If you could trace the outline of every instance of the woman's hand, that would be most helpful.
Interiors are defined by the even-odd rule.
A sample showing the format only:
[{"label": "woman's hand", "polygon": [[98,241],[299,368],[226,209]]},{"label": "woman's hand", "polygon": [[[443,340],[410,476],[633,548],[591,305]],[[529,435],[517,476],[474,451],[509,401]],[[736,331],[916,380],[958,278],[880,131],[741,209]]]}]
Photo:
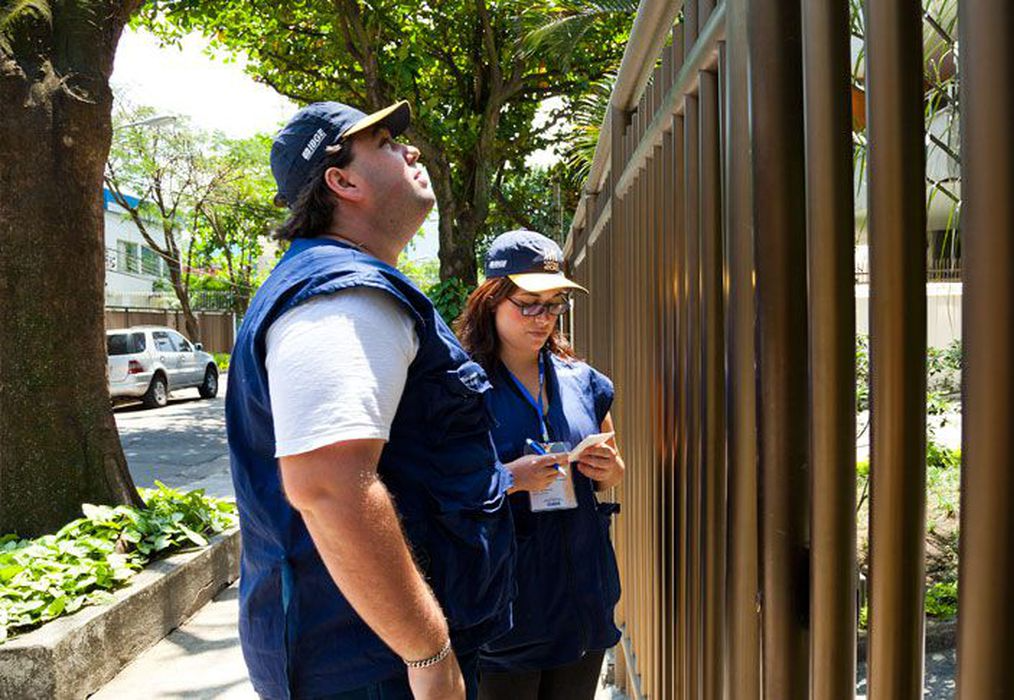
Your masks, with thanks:
[{"label": "woman's hand", "polygon": [[549,487],[560,474],[554,465],[558,464],[561,458],[565,459],[566,455],[527,455],[504,465],[513,475],[514,484],[508,493],[513,493],[519,491],[538,491]]},{"label": "woman's hand", "polygon": [[584,475],[596,482],[596,490],[604,490],[616,485],[622,480],[625,468],[624,463],[617,450],[609,441],[585,449],[578,456],[577,468]]}]

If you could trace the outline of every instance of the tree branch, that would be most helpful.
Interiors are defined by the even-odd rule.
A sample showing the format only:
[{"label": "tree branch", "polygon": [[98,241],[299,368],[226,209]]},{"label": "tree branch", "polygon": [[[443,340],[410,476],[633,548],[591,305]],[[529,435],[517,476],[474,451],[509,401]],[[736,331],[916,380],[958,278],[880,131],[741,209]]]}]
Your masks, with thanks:
[{"label": "tree branch", "polygon": [[514,222],[522,228],[531,231],[537,230],[535,225],[532,220],[526,217],[514,207],[512,203],[505,197],[499,187],[495,187],[493,191],[494,197],[501,208]]}]

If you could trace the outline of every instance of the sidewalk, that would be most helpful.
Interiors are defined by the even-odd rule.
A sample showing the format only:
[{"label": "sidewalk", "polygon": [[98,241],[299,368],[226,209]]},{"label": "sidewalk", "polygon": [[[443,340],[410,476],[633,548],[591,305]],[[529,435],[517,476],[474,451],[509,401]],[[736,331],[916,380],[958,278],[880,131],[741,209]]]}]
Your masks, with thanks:
[{"label": "sidewalk", "polygon": [[248,700],[257,698],[248,679],[237,636],[237,583],[222,592],[191,619],[160,642],[139,656],[91,698],[95,700],[122,700],[138,698],[163,699],[185,698],[227,700]]}]

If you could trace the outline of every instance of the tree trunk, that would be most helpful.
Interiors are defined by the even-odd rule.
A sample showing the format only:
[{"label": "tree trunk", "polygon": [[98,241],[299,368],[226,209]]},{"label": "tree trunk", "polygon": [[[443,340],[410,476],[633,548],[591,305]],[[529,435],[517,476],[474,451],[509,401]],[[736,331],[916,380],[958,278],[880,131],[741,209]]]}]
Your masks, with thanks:
[{"label": "tree trunk", "polygon": [[191,306],[188,292],[184,283],[182,270],[178,264],[171,262],[168,266],[170,282],[181,306],[187,337],[194,343],[201,342],[200,328]]},{"label": "tree trunk", "polygon": [[453,277],[460,278],[467,286],[474,286],[477,281],[477,269],[475,255],[475,229],[463,230],[459,223],[459,211],[450,178],[450,168],[430,160],[426,165],[437,201],[439,216],[438,224],[439,242],[440,280],[445,281]]},{"label": "tree trunk", "polygon": [[52,28],[41,22],[27,21],[14,25],[13,57],[0,53],[0,303],[0,534],[14,531],[26,537],[54,530],[80,515],[82,502],[142,504],[129,475],[112,413],[107,384],[104,320],[104,244],[102,198],[103,165],[110,145],[112,96],[108,84],[115,48],[124,23],[135,4],[96,2],[92,3],[54,3]]}]

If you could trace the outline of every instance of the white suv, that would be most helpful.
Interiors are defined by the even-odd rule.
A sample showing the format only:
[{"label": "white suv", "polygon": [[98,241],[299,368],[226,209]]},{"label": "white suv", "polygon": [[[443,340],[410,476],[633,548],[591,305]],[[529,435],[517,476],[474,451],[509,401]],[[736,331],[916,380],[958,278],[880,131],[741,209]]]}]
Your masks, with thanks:
[{"label": "white suv", "polygon": [[202,398],[215,398],[218,390],[218,369],[213,357],[203,350],[200,343],[194,345],[174,329],[156,326],[139,326],[130,328],[107,330],[108,377],[110,394],[114,400],[122,398],[139,398],[149,408],[166,406],[170,391],[196,386]]}]

